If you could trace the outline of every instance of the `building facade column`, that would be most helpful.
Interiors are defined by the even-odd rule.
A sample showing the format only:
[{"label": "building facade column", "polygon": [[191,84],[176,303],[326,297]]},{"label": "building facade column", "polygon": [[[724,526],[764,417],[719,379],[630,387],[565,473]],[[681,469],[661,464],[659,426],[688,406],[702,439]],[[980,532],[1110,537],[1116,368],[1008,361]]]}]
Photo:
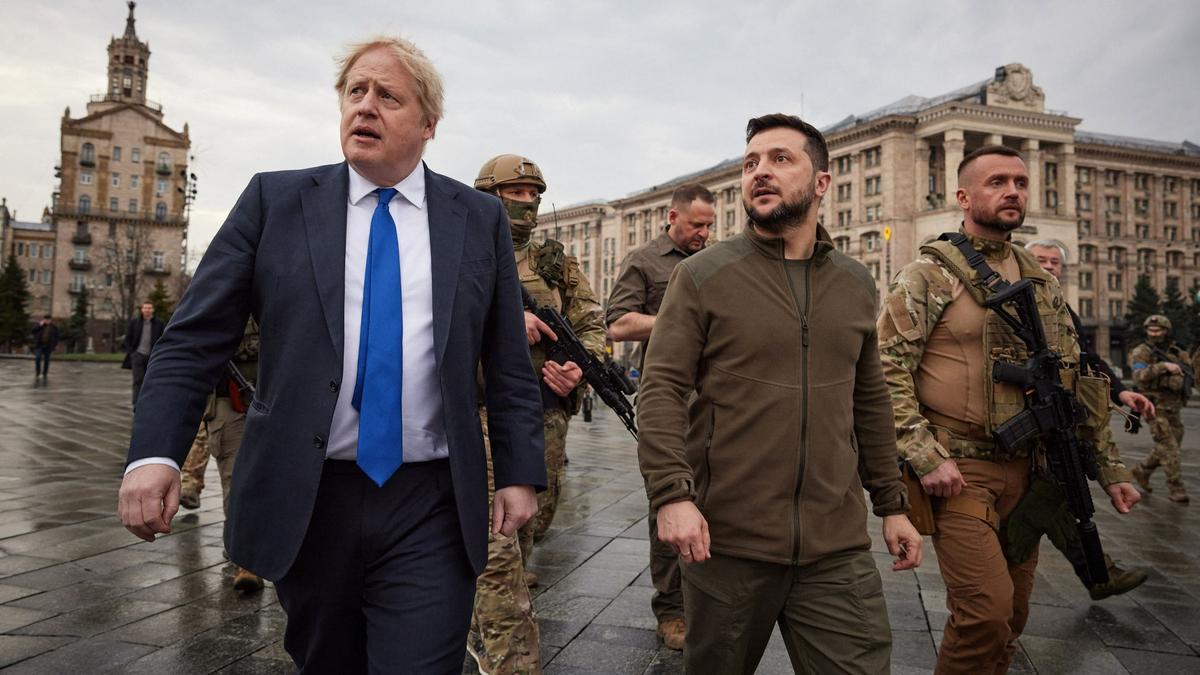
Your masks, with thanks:
[{"label": "building facade column", "polygon": [[[1076,218],[1075,197],[1075,192],[1078,187],[1077,183],[1074,147],[1073,143],[1067,143],[1062,145],[1061,151],[1062,157],[1058,182],[1059,203],[1058,214],[1071,218]],[[1093,175],[1090,179],[1094,182],[1099,180],[1099,176]]]},{"label": "building facade column", "polygon": [[962,129],[950,129],[945,131],[943,140],[945,175],[945,203],[951,205],[956,203],[956,194],[958,187],[957,168],[963,158],[965,145],[964,133]]},{"label": "building facade column", "polygon": [[1003,145],[1003,134],[988,134],[985,138],[985,145]]},{"label": "building facade column", "polygon": [[1033,139],[1024,139],[1021,144],[1021,149],[1024,154],[1029,174],[1029,188],[1027,212],[1041,213],[1044,209],[1043,200],[1042,176],[1043,170],[1039,140]]},{"label": "building facade column", "polygon": [[917,138],[915,142],[914,159],[914,203],[913,207],[916,213],[920,213],[929,210],[928,197],[930,193],[929,186],[930,173],[929,169],[930,147],[928,140],[923,138]]}]

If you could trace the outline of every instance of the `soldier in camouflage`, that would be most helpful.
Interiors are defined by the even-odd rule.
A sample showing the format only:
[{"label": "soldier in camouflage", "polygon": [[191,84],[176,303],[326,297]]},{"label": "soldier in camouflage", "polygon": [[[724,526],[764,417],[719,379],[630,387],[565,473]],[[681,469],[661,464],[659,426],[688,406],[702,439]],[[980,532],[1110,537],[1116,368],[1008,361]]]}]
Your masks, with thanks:
[{"label": "soldier in camouflage", "polygon": [[[580,406],[582,371],[573,361],[562,364],[547,359],[541,340],[557,339],[548,326],[528,310],[525,317],[532,364],[542,383],[548,488],[538,495],[539,513],[517,532],[518,545],[494,534],[489,541],[489,561],[477,587],[473,629],[468,641],[468,649],[486,672],[531,672],[538,671],[536,625],[528,633],[533,611],[527,602],[528,588],[537,584],[536,576],[522,565],[529,561],[535,540],[543,536],[551,524],[558,504],[565,465],[565,444],[569,418]],[[538,166],[529,159],[515,155],[500,155],[484,163],[474,184],[477,189],[496,195],[504,204],[510,221],[519,279],[528,295],[539,305],[553,307],[564,316],[586,347],[599,359],[605,358],[603,312],[576,258],[566,254],[562,244],[554,240],[532,241],[541,195],[547,187]]]},{"label": "soldier in camouflage", "polygon": [[1180,445],[1184,431],[1180,416],[1181,408],[1185,405],[1190,394],[1181,365],[1192,362],[1188,354],[1170,338],[1171,322],[1164,315],[1152,315],[1143,322],[1147,340],[1134,348],[1129,354],[1129,363],[1135,386],[1154,402],[1157,414],[1150,422],[1155,447],[1145,461],[1133,467],[1132,474],[1144,491],[1151,492],[1150,478],[1156,468],[1163,466],[1169,491],[1168,500],[1185,505],[1190,501],[1182,480],[1180,464]]},{"label": "soldier in camouflage", "polygon": [[[990,291],[958,248],[945,240],[921,247],[922,256],[902,269],[890,287],[877,323],[883,367],[892,395],[900,456],[920,475],[923,489],[933,497],[936,530],[933,540],[947,592],[948,617],[935,673],[1006,672],[1027,619],[1037,557],[1036,546],[1025,561],[1017,563],[1006,560],[1000,533],[1030,487],[1032,447],[1005,457],[992,440],[993,429],[1025,408],[1023,392],[1011,384],[991,381],[991,365],[998,361],[1022,364],[1028,355],[1025,346],[995,313],[982,305]],[[1026,251],[1009,243],[1010,232],[1021,225],[1028,196],[1028,173],[1020,154],[1004,146],[986,146],[967,155],[959,166],[958,203],[964,214],[962,232],[991,268],[1009,282],[1028,277],[1034,280],[1037,307],[1049,343],[1076,372],[1079,355],[1077,338],[1056,280]],[[1099,445],[1100,478],[1118,511],[1126,513],[1139,497],[1111,443]]]}]

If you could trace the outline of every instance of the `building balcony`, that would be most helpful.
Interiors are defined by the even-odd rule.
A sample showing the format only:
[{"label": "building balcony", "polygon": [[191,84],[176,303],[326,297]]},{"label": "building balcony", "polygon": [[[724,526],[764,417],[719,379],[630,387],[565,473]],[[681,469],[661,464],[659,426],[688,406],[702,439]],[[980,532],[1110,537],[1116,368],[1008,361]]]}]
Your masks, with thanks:
[{"label": "building balcony", "polygon": [[156,173],[161,176],[170,176],[172,172],[172,168],[170,164],[158,163],[156,166]]},{"label": "building balcony", "polygon": [[170,265],[158,266],[149,265],[143,268],[143,273],[150,276],[169,276],[171,273]]},{"label": "building balcony", "polygon": [[69,294],[73,295],[77,295],[85,290],[85,286],[76,285],[72,284],[67,289]]},{"label": "building balcony", "polygon": [[85,158],[81,158],[79,161],[80,166],[87,167],[95,167],[96,165],[94,159]]},{"label": "building balcony", "polygon": [[93,267],[90,259],[86,258],[78,259],[80,258],[73,258],[68,262],[68,266],[71,270],[82,271],[89,270]]},{"label": "building balcony", "polygon": [[73,245],[86,246],[90,246],[92,243],[92,237],[90,233],[84,232],[78,232],[72,236],[71,241]]}]

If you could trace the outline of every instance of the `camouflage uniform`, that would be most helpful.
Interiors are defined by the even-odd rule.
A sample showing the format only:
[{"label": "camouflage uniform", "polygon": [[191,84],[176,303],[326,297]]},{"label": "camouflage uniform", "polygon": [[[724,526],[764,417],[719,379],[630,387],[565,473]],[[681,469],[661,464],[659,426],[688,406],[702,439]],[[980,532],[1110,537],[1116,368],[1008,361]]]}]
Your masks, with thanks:
[{"label": "camouflage uniform", "polygon": [[[477,579],[476,596],[468,643],[469,650],[476,659],[482,672],[491,673],[540,673],[539,633],[530,593],[525,581],[521,553],[517,538],[489,533],[488,560],[484,571]],[[493,468],[487,429],[486,413],[481,412],[488,471],[489,514],[495,495]]]},{"label": "camouflage uniform", "polygon": [[202,420],[195,438],[183,465],[181,469],[181,495],[193,495],[197,501],[204,487],[204,476],[210,457],[208,449],[208,436],[205,421]]},{"label": "camouflage uniform", "polygon": [[[587,349],[600,360],[604,358],[605,335],[602,309],[587,280],[582,273],[577,258],[564,255],[561,243],[550,240],[540,243],[532,243],[516,252],[518,272],[521,283],[538,305],[553,307],[563,314]],[[548,482],[548,488],[538,495],[539,510],[536,516],[520,529],[519,535],[522,557],[526,562],[531,558],[534,540],[541,538],[550,527],[557,509],[565,465],[565,446],[569,417],[578,410],[580,404],[578,388],[568,399],[560,399],[543,384],[545,444],[545,454]],[[531,347],[531,361],[540,381],[542,368],[546,359],[545,350],[540,342]]]},{"label": "camouflage uniform", "polygon": [[[921,247],[922,256],[904,267],[890,286],[877,324],[883,368],[892,396],[899,453],[922,477],[936,469],[947,459],[955,459],[967,485],[957,498],[934,498],[936,527],[934,544],[947,588],[947,607],[950,611],[936,672],[978,672],[982,663],[995,664],[996,672],[1003,672],[1014,655],[1016,641],[1027,620],[1037,552],[1021,563],[1005,563],[999,532],[1028,489],[1032,448],[1019,448],[1013,456],[1002,456],[991,437],[994,428],[1025,408],[1023,392],[1016,386],[991,381],[991,364],[998,361],[1023,364],[1028,355],[1025,346],[995,312],[981,309],[988,292],[955,245],[940,241]],[[1026,250],[1004,243],[969,236],[970,243],[987,258],[988,265],[1008,278],[1031,278],[1047,342],[1065,361],[1064,382],[1074,384],[1078,374],[1079,352],[1076,335],[1057,281],[1042,270]],[[937,377],[921,365],[936,328],[941,339],[954,338],[964,351],[981,347],[983,371],[951,386],[962,387],[952,392],[919,391],[918,381],[937,382]],[[966,398],[982,396],[982,423],[965,421],[928,408],[925,402],[961,393]],[[1103,486],[1131,479],[1111,443],[1098,442],[1097,456]],[[956,303],[971,303],[956,311],[957,322],[976,315],[982,323],[968,332],[949,333],[949,308]],[[972,364],[971,359],[964,357],[958,367]]]},{"label": "camouflage uniform", "polygon": [[[1133,349],[1129,356],[1129,363],[1136,388],[1149,398],[1155,405],[1156,417],[1149,422],[1155,445],[1153,451],[1139,467],[1147,482],[1151,473],[1161,465],[1166,475],[1167,484],[1174,495],[1185,491],[1180,466],[1180,445],[1184,431],[1180,416],[1181,409],[1185,405],[1190,392],[1183,391],[1184,376],[1170,374],[1166,368],[1166,362],[1154,354],[1154,346],[1146,341]],[[1187,353],[1172,341],[1160,347],[1170,358],[1181,364],[1189,364],[1191,360]]]}]

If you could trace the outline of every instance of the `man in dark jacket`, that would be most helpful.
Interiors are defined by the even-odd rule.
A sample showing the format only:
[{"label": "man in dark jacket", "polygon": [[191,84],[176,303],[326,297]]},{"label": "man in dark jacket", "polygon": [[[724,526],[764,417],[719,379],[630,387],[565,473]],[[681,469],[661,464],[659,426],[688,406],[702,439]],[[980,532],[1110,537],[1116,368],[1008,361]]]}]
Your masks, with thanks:
[{"label": "man in dark jacket", "polygon": [[59,341],[59,330],[52,320],[51,315],[47,314],[32,328],[33,347],[35,358],[35,378],[39,375],[46,378],[51,356]]},{"label": "man in dark jacket", "polygon": [[164,322],[154,316],[154,305],[148,301],[141,304],[140,316],[133,318],[128,325],[122,345],[126,356],[121,368],[132,369],[132,401],[135,408],[153,346],[162,335],[165,328]]}]

